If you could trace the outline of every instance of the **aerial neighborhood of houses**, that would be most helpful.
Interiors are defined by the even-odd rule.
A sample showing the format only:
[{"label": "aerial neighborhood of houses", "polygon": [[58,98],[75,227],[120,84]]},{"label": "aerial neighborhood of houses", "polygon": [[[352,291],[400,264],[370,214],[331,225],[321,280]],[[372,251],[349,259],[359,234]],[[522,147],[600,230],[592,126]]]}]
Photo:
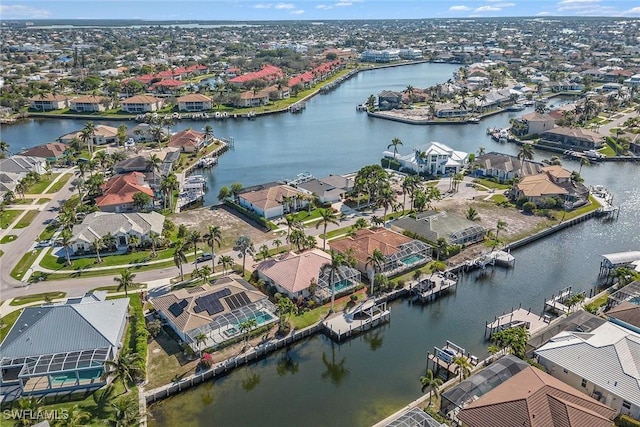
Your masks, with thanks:
[{"label": "aerial neighborhood of houses", "polygon": [[[22,21],[1,23],[0,84],[2,127],[24,127],[24,140],[0,143],[0,257],[3,295],[0,305],[0,402],[3,408],[59,412],[92,426],[106,418],[122,426],[147,425],[147,417],[163,400],[321,331],[337,343],[390,321],[390,302],[403,297],[413,304],[431,304],[455,290],[462,273],[515,265],[511,250],[597,216],[614,221],[620,212],[606,188],[585,182],[582,172],[596,163],[640,161],[640,22],[604,19],[567,21],[528,20],[490,24],[486,20],[389,23],[383,28],[376,24],[299,22],[291,32],[276,24],[216,27],[216,41],[205,45],[213,32],[200,26],[37,26]],[[640,426],[640,252],[604,254],[601,271],[606,290],[589,298],[568,288],[544,304],[548,312],[537,315],[520,308],[489,325],[489,354],[479,359],[451,342],[428,353],[421,398],[378,425],[582,427]],[[235,140],[217,135],[223,125],[271,120],[274,114],[302,113],[311,97],[327,93],[362,72],[425,62],[455,64],[456,70],[448,81],[422,88],[410,86],[400,91],[382,87],[353,107],[353,114],[384,126],[387,120],[412,125],[474,128],[493,148],[470,150],[458,141],[396,137],[370,146],[379,162],[353,170],[241,183],[242,176],[216,177],[206,172],[235,151]],[[40,124],[63,119],[62,131],[37,144],[30,141]],[[478,125],[503,112],[512,119],[503,129]],[[244,160],[261,168],[257,158]]]}]

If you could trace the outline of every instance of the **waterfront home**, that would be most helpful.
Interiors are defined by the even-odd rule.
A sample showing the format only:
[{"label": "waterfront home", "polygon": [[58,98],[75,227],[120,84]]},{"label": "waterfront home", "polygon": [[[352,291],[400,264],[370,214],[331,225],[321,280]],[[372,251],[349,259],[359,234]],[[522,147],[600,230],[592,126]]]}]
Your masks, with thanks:
[{"label": "waterfront home", "polygon": [[[531,366],[528,366],[462,409],[457,416],[463,427],[513,427],[518,426],[541,427],[555,426],[578,427],[611,427],[615,414],[614,410],[592,398],[579,392],[551,375]],[[592,364],[595,368],[598,364]]]},{"label": "waterfront home", "polygon": [[36,146],[25,150],[20,153],[20,155],[24,156],[44,158],[50,163],[54,163],[63,158],[65,151],[69,148],[68,145],[58,142],[53,142]]},{"label": "waterfront home", "polygon": [[559,126],[544,132],[540,135],[542,140],[545,144],[554,145],[567,148],[576,149],[576,148],[584,150],[598,149],[603,146],[604,136],[596,132],[581,128],[571,128]]},{"label": "waterfront home", "polygon": [[92,95],[84,95],[86,96],[81,96],[71,99],[69,106],[70,110],[78,112],[101,112],[111,108],[113,102],[107,97]]},{"label": "waterfront home", "polygon": [[206,95],[194,93],[192,94],[188,94],[177,98],[178,109],[181,111],[193,112],[208,111],[212,109],[212,99]]},{"label": "waterfront home", "polygon": [[70,106],[68,97],[64,95],[59,94],[53,95],[55,94],[46,93],[30,98],[30,108],[36,111],[49,111],[67,108]]},{"label": "waterfront home", "polygon": [[[317,248],[298,254],[290,252],[277,257],[264,260],[257,266],[256,270],[260,278],[276,288],[278,292],[295,300],[300,297],[308,298],[312,296],[322,301],[331,295],[332,284],[330,274],[326,266],[331,264],[331,256]],[[343,293],[351,291],[360,283],[360,271],[345,265],[335,272],[333,282],[336,293]]]},{"label": "waterfront home", "polygon": [[558,334],[534,352],[538,362],[545,368],[549,374],[585,394],[592,397],[614,409],[616,414],[625,414],[637,419],[640,418],[640,361],[635,355],[640,354],[640,335],[611,322],[606,322],[596,328],[585,332],[565,331]]},{"label": "waterfront home", "polygon": [[461,108],[457,105],[452,103],[443,103],[438,105],[436,111],[436,117],[441,118],[454,118],[465,117],[471,114],[474,111],[470,108]]},{"label": "waterfront home", "polygon": [[258,79],[260,80],[264,80],[268,82],[272,82],[284,77],[285,75],[283,71],[278,67],[271,65],[264,65],[261,70],[254,72],[248,73],[229,79],[229,83],[233,84],[237,86],[243,86],[246,84]]},{"label": "waterfront home", "polygon": [[627,79],[624,80],[624,84],[628,86],[635,87],[639,87],[640,85],[640,74],[635,74],[633,75]]},{"label": "waterfront home", "polygon": [[254,213],[267,219],[283,216],[284,214],[297,211],[307,206],[309,202],[308,197],[306,193],[288,185],[273,182],[265,184],[244,188],[238,195],[238,203],[243,207]]},{"label": "waterfront home", "polygon": [[181,341],[187,344],[195,351],[218,347],[230,340],[236,340],[244,335],[246,331],[242,329],[243,322],[256,319],[256,329],[278,321],[275,305],[268,298],[240,276],[230,274],[197,287],[179,289],[150,299],[151,303],[159,315],[177,335]]},{"label": "waterfront home", "polygon": [[[93,145],[97,145],[112,144],[118,142],[117,133],[118,131],[116,127],[105,125],[95,125],[94,132],[91,141]],[[70,144],[75,139],[82,141],[82,131],[74,131],[58,138],[59,141],[65,144]]]},{"label": "waterfront home", "polygon": [[385,49],[383,50],[366,50],[361,53],[359,58],[361,62],[389,63],[400,60],[400,49]]},{"label": "waterfront home", "polygon": [[445,211],[428,211],[412,216],[408,216],[394,220],[391,224],[392,229],[402,232],[408,232],[412,235],[435,243],[441,238],[445,239],[449,245],[469,245],[483,240],[487,230],[476,222],[467,219]]},{"label": "waterfront home", "polygon": [[161,94],[172,94],[174,95],[179,93],[185,85],[185,83],[179,80],[175,79],[165,79],[152,84],[150,88],[150,92]]},{"label": "waterfront home", "polygon": [[555,118],[547,114],[542,114],[537,112],[533,112],[528,114],[523,115],[518,121],[522,123],[525,127],[526,131],[525,135],[540,134],[555,127]]},{"label": "waterfront home", "polygon": [[94,292],[79,298],[68,299],[65,303],[48,304],[24,309],[3,341],[0,345],[1,389],[1,399],[14,400],[22,396],[31,395],[44,396],[62,392],[69,393],[93,390],[101,387],[107,383],[107,379],[103,377],[107,362],[116,360],[122,345],[127,318],[129,299],[123,298],[106,300],[106,292]]},{"label": "waterfront home", "polygon": [[382,253],[384,257],[382,268],[378,272],[388,276],[396,275],[426,263],[431,260],[432,247],[422,242],[403,235],[394,231],[382,228],[364,229],[356,231],[355,235],[345,237],[329,242],[330,249],[345,254],[351,252],[356,261],[356,268],[371,280],[374,273],[374,268],[368,261],[368,257],[372,255],[376,249]]},{"label": "waterfront home", "polygon": [[162,108],[164,102],[162,99],[147,95],[136,95],[125,99],[120,102],[121,108],[124,112],[136,114],[150,112],[154,112]]},{"label": "waterfront home", "polygon": [[541,174],[544,164],[528,160],[521,160],[515,156],[502,153],[490,152],[477,157],[473,163],[474,176],[480,176],[494,178],[501,182],[531,175]]},{"label": "waterfront home", "polygon": [[384,111],[391,110],[399,108],[402,102],[402,93],[397,91],[383,90],[378,96],[378,106],[380,110]]},{"label": "waterfront home", "polygon": [[204,133],[189,129],[185,129],[185,130],[178,132],[171,136],[170,140],[167,146],[178,148],[183,152],[190,153],[194,153],[199,151],[206,146],[210,139]]},{"label": "waterfront home", "polygon": [[98,238],[102,238],[109,234],[115,238],[115,245],[118,250],[126,249],[129,245],[131,237],[136,236],[139,246],[149,245],[151,241],[151,232],[161,236],[164,224],[164,216],[156,212],[142,213],[123,213],[93,212],[85,217],[81,224],[74,225],[72,230],[71,251],[76,255],[91,251],[91,245]]},{"label": "waterfront home", "polygon": [[515,186],[512,195],[515,200],[523,196],[538,206],[543,206],[547,204],[551,198],[561,201],[565,209],[572,209],[584,205],[588,200],[589,191],[583,184],[573,181],[571,172],[557,165],[543,167],[541,173],[536,175],[531,175],[523,177]]},{"label": "waterfront home", "polygon": [[243,91],[234,103],[234,106],[239,108],[250,107],[257,107],[269,104],[270,96],[269,91],[263,89],[259,91],[255,92],[253,90]]},{"label": "waterfront home", "polygon": [[414,148],[411,154],[405,155],[396,155],[392,152],[386,151],[382,154],[386,158],[393,158],[400,163],[400,171],[405,170],[417,173],[431,175],[447,175],[451,173],[457,174],[462,171],[468,161],[469,153],[455,150],[444,144],[439,142],[433,142],[431,143],[418,146]]},{"label": "waterfront home", "polygon": [[313,179],[296,185],[297,189],[301,189],[318,198],[319,201],[324,204],[337,202],[343,199],[346,193],[343,188],[338,188],[330,184],[317,179]]},{"label": "waterfront home", "polygon": [[169,134],[165,127],[162,126],[152,125],[145,123],[138,123],[135,127],[127,129],[126,133],[127,139],[131,139],[135,142],[141,142],[154,141],[156,129],[162,135],[162,139],[168,138]]},{"label": "waterfront home", "polygon": [[0,159],[0,196],[3,196],[6,192],[11,191],[15,192],[15,188],[18,182],[30,172],[35,172],[39,174],[45,174],[46,158],[19,155],[15,155],[7,158]]},{"label": "waterfront home", "polygon": [[111,212],[120,213],[137,211],[137,209],[134,205],[134,195],[141,192],[146,194],[153,198],[154,192],[145,180],[145,174],[138,172],[133,172],[126,174],[111,177],[106,183],[102,185],[102,195],[95,199],[95,205],[103,212]]}]

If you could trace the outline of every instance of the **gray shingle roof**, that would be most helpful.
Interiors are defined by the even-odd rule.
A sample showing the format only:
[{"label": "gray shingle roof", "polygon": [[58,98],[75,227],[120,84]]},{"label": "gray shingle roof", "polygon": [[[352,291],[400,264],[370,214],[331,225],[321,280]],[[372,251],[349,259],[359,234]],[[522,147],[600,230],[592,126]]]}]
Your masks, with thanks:
[{"label": "gray shingle roof", "polygon": [[81,241],[91,243],[98,237],[102,237],[109,233],[113,235],[120,233],[127,234],[134,231],[136,234],[145,235],[152,231],[158,234],[162,233],[164,221],[164,216],[156,212],[144,213],[129,213],[125,214],[121,213],[94,212],[86,216],[82,223],[73,227],[73,236],[72,241]]},{"label": "gray shingle roof", "polygon": [[125,298],[81,304],[67,304],[25,308],[5,339],[0,346],[0,352],[3,358],[11,358],[42,355],[109,347],[119,347],[120,329],[128,310],[129,299]]}]

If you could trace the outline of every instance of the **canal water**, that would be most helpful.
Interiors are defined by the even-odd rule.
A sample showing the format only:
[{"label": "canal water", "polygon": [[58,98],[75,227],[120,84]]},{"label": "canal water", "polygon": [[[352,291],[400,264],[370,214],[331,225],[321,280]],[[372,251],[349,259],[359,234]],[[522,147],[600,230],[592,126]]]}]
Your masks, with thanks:
[{"label": "canal water", "polygon": [[[545,298],[569,285],[579,290],[589,290],[595,283],[602,253],[640,249],[640,164],[604,163],[582,168],[582,174],[589,185],[602,184],[614,194],[614,202],[622,208],[619,219],[613,222],[591,220],[515,251],[516,263],[513,270],[494,269],[483,275],[473,273],[462,277],[455,293],[424,306],[402,301],[392,302],[390,323],[344,343],[336,345],[320,334],[223,377],[156,404],[149,409],[151,426],[368,426],[399,409],[420,395],[419,378],[426,366],[426,353],[449,339],[481,358],[487,354],[484,333],[485,322],[519,305],[540,313]],[[319,95],[310,100],[303,114],[284,114],[249,120],[212,122],[216,135],[235,138],[235,149],[225,154],[207,176],[212,186],[207,201],[213,203],[219,187],[237,181],[246,185],[292,177],[306,170],[317,176],[354,171],[364,165],[379,162],[381,154],[393,138],[400,138],[404,144],[400,151],[407,152],[416,145],[438,140],[457,149],[475,153],[479,147],[514,154],[519,150],[515,145],[495,143],[485,135],[486,127],[507,127],[509,119],[523,113],[503,113],[484,120],[478,125],[418,126],[373,119],[355,111],[355,106],[384,89],[403,90],[407,86],[424,87],[448,80],[457,67],[443,64],[422,64],[361,73],[328,95]],[[13,149],[44,143],[82,126],[82,122],[68,120],[48,121],[39,120],[3,128],[3,138]],[[205,127],[203,122],[180,122],[174,129]],[[563,161],[566,168],[578,170],[577,162]],[[536,152],[536,160],[549,157],[548,153]]]}]

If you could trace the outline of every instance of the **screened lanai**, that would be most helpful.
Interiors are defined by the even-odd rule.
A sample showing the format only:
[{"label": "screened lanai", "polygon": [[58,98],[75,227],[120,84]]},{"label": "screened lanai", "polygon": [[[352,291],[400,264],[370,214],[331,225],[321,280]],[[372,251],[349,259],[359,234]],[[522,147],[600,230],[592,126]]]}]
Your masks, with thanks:
[{"label": "screened lanai", "polygon": [[[361,274],[357,269],[343,265],[338,268],[334,274],[333,282],[336,295],[347,293],[351,291],[360,284],[361,278]],[[315,294],[315,297],[321,301],[323,301],[330,298],[332,290],[331,275],[329,270],[325,269],[320,274],[318,280],[318,289]]]},{"label": "screened lanai", "polygon": [[423,242],[415,239],[398,246],[398,251],[392,254],[386,256],[382,273],[388,276],[400,273],[404,271],[409,270],[418,265],[426,263],[431,260],[431,255],[432,247]]},{"label": "screened lanai", "polygon": [[414,407],[401,413],[396,417],[387,423],[384,427],[445,427],[447,424],[441,424],[424,411],[416,407]]}]

